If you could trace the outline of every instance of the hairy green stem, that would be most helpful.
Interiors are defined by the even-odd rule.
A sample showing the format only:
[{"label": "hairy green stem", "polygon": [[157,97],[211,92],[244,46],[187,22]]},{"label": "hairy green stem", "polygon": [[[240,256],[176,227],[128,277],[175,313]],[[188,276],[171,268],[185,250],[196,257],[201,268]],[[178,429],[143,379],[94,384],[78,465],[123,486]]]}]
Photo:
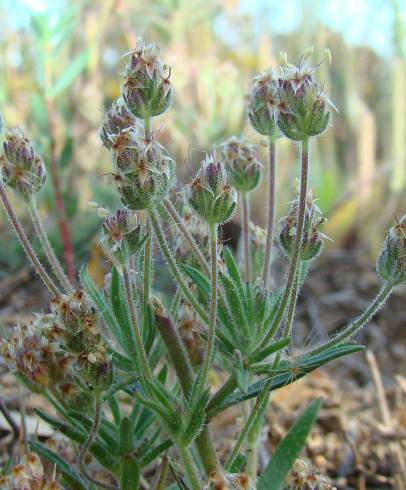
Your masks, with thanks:
[{"label": "hairy green stem", "polygon": [[34,197],[28,206],[30,216],[36,233],[41,244],[42,248],[46,255],[49,264],[56,277],[62,286],[67,291],[71,291],[73,287],[63,269],[50,243],[42,221],[38,211],[37,203]]},{"label": "hairy green stem", "polygon": [[179,229],[182,233],[185,239],[188,243],[191,249],[195,255],[206,274],[210,275],[210,268],[208,263],[203,254],[197,245],[196,242],[185,225],[182,218],[177,211],[169,199],[164,199],[164,205],[165,209],[172,218],[177,225]]},{"label": "hairy green stem", "polygon": [[211,223],[209,226],[210,246],[211,252],[211,291],[210,312],[206,350],[200,374],[201,386],[205,386],[212,361],[214,348],[216,327],[217,315],[218,280],[218,263],[217,240],[217,225]]},{"label": "hairy green stem", "polygon": [[237,386],[237,381],[235,373],[232,373],[227,380],[217,392],[213,396],[208,404],[207,411],[221,404],[221,402],[234,392]]},{"label": "hairy green stem", "polygon": [[201,490],[200,479],[197,470],[191,456],[189,449],[184,447],[179,447],[178,450],[183,463],[185,472],[192,490]]},{"label": "hairy green stem", "polygon": [[263,411],[265,401],[265,404],[267,400],[267,396],[272,384],[272,379],[267,381],[257,399],[255,404],[252,409],[250,414],[230,454],[225,466],[227,470],[231,469],[239,453],[241,447],[244,441],[254,424],[258,415]]},{"label": "hairy green stem", "polygon": [[209,324],[209,318],[203,309],[199,304],[191,292],[183,277],[175,258],[173,257],[161,226],[159,218],[155,210],[149,209],[148,211],[151,222],[161,250],[170,271],[177,285],[187,299],[192,305],[196,312],[205,323]]},{"label": "hairy green stem", "polygon": [[145,140],[149,141],[151,138],[151,117],[148,117],[144,119],[144,136]]},{"label": "hairy green stem", "polygon": [[147,225],[147,229],[148,237],[145,243],[144,252],[144,260],[143,283],[143,331],[146,332],[148,327],[148,314],[150,291],[151,276],[152,256],[151,252],[152,248],[152,231],[149,219],[148,218]]},{"label": "hairy green stem", "polygon": [[94,415],[94,419],[92,427],[90,431],[86,440],[82,446],[79,453],[78,462],[79,468],[82,475],[88,480],[94,484],[98,487],[105,488],[111,490],[118,490],[117,486],[108,485],[93,478],[87,471],[85,464],[85,459],[87,454],[97,435],[100,426],[101,418],[101,408],[102,404],[101,399],[101,394],[96,392],[95,396]]},{"label": "hairy green stem", "polygon": [[39,260],[26,235],[24,230],[17,217],[12,207],[3,184],[0,181],[0,194],[5,210],[15,232],[23,248],[33,267],[52,295],[59,297],[60,291],[46,271]]},{"label": "hairy green stem", "polygon": [[[194,374],[188,356],[186,349],[180,337],[178,330],[175,328],[171,319],[161,308],[155,307],[155,317],[157,328],[162,338],[168,352],[169,356],[178,378],[185,397],[189,396],[191,387],[194,380]],[[210,432],[209,427],[206,425],[195,440],[199,455],[205,469],[207,476],[214,474],[219,474],[219,462],[214,447]]]},{"label": "hairy green stem", "polygon": [[391,283],[385,282],[375,298],[364,312],[355,320],[345,327],[331,339],[325,343],[316,347],[305,354],[309,356],[317,354],[325,351],[336,346],[345,340],[348,339],[358,332],[365,324],[369,322],[374,315],[379,311],[390,295],[395,286]]},{"label": "hairy green stem", "polygon": [[263,272],[263,284],[264,290],[267,290],[269,286],[270,268],[270,264],[271,260],[274,230],[275,212],[275,139],[271,135],[269,143],[269,157],[268,180],[268,209],[267,232],[264,267]]},{"label": "hairy green stem", "polygon": [[170,314],[172,318],[176,321],[177,319],[177,314],[180,303],[182,298],[182,294],[180,288],[177,288],[172,302],[170,308]]},{"label": "hairy green stem", "polygon": [[152,380],[152,374],[148,363],[148,359],[145,350],[138,322],[137,313],[134,302],[133,295],[132,287],[129,275],[127,266],[123,264],[122,269],[122,273],[126,298],[132,324],[134,331],[142,367],[144,374],[148,379]]},{"label": "hairy green stem", "polygon": [[309,139],[302,140],[302,147],[301,156],[302,154],[300,189],[299,204],[298,217],[295,240],[288,276],[282,299],[276,316],[270,328],[269,332],[265,337],[258,350],[266,346],[279,326],[283,318],[290,299],[298,266],[299,264],[300,252],[302,244],[307,194],[308,171],[309,163]]},{"label": "hairy green stem", "polygon": [[248,193],[242,193],[242,222],[243,244],[244,265],[245,279],[246,282],[250,282],[251,278],[251,265],[250,242],[250,235],[249,224],[250,216],[249,203],[249,197]]},{"label": "hairy green stem", "polygon": [[288,309],[286,321],[282,335],[284,337],[291,336],[292,332],[293,319],[295,314],[298,297],[299,290],[300,286],[300,278],[302,263],[300,263],[299,267],[296,273],[290,299],[290,303]]}]

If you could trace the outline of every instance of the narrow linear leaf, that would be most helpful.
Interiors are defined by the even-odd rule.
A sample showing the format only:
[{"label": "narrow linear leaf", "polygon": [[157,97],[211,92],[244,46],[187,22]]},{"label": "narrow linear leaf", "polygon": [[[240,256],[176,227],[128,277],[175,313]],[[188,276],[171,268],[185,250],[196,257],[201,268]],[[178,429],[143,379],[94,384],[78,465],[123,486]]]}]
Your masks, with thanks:
[{"label": "narrow linear leaf", "polygon": [[257,483],[257,490],[281,490],[291,468],[303,449],[312,426],[316,419],[320,406],[320,398],[313,401],[305,411],[294,424],[285,437],[278,446],[271,460],[260,477]]},{"label": "narrow linear leaf", "polygon": [[123,338],[120,326],[108,305],[108,301],[105,297],[99,290],[90,277],[84,265],[80,271],[80,280],[83,287],[101,314],[102,317],[116,339],[125,350],[126,344]]},{"label": "narrow linear leaf", "polygon": [[119,325],[122,338],[125,340],[126,348],[126,352],[132,356],[135,356],[136,350],[136,343],[134,331],[130,323],[126,302],[123,293],[123,288],[120,280],[120,276],[116,268],[113,266],[111,273],[111,282],[110,295],[112,310]]},{"label": "narrow linear leaf", "polygon": [[85,50],[78,55],[70,62],[61,75],[52,87],[48,91],[47,95],[51,98],[56,97],[69,87],[78,76],[86,67],[88,63],[90,52],[89,50]]},{"label": "narrow linear leaf", "polygon": [[[364,350],[364,346],[347,344],[319,354],[315,356],[311,356],[303,359],[297,367],[297,371],[294,375],[289,371],[272,376],[272,383],[270,391],[274,391],[282,387],[292,383],[330,361],[337,358]],[[267,378],[263,379],[250,385],[245,393],[239,390],[229,396],[219,404],[211,407],[207,415],[210,419],[218,413],[230,407],[252,398],[257,397],[262,390],[269,377]]]}]

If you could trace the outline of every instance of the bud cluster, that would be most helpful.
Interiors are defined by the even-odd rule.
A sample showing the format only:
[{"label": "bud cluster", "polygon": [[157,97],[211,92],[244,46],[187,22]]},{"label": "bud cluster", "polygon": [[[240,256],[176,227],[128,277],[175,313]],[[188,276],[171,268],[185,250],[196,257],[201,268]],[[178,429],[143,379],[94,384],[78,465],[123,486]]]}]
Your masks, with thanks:
[{"label": "bud cluster", "polygon": [[256,131],[261,134],[276,137],[278,127],[287,138],[297,141],[302,141],[322,133],[327,127],[330,116],[329,105],[334,106],[326,95],[323,89],[313,77],[315,68],[307,65],[302,58],[297,67],[287,62],[283,68],[281,77],[276,77],[272,72],[268,72],[253,79],[253,83],[247,109],[249,120]]},{"label": "bud cluster", "polygon": [[394,285],[398,285],[406,282],[406,214],[398,222],[396,225],[392,226],[386,235],[382,251],[377,262],[377,271],[381,278]]},{"label": "bud cluster", "polygon": [[202,219],[211,224],[223,223],[229,220],[235,211],[237,200],[236,190],[228,182],[227,174],[223,163],[216,158],[215,155],[207,155],[190,187],[189,203]]},{"label": "bud cluster", "polygon": [[139,38],[135,49],[129,54],[129,58],[124,72],[125,82],[121,88],[122,96],[128,108],[133,115],[141,119],[145,119],[163,114],[169,107],[173,99],[173,92],[170,80],[171,71],[162,61],[158,55],[158,50],[155,44],[146,45],[143,39]]},{"label": "bud cluster", "polygon": [[141,227],[137,222],[136,216],[127,209],[120,209],[114,213],[110,213],[104,220],[102,226],[102,237],[100,242],[107,254],[117,266],[128,263],[130,256],[136,253],[145,241],[146,235],[142,235]]},{"label": "bud cluster", "polygon": [[[309,192],[307,198],[305,211],[303,237],[301,249],[299,257],[301,261],[308,261],[314,259],[321,253],[323,246],[323,240],[326,236],[318,230],[325,220],[319,208],[315,202],[311,192]],[[297,197],[293,202],[288,215],[282,218],[280,224],[279,241],[282,248],[289,259],[293,253],[296,235],[299,205],[299,201]]]},{"label": "bud cluster", "polygon": [[59,490],[62,488],[53,478],[51,479],[47,478],[40,458],[34,453],[27,453],[21,458],[20,463],[11,468],[7,475],[0,476],[0,490]]},{"label": "bud cluster", "polygon": [[255,189],[259,183],[261,175],[261,164],[258,159],[258,148],[254,145],[249,143],[244,140],[239,140],[234,136],[220,146],[220,157],[224,163],[228,171],[230,182],[238,192],[249,192]]},{"label": "bud cluster", "polygon": [[277,79],[273,75],[272,70],[253,78],[251,92],[248,98],[249,101],[247,109],[248,117],[253,127],[259,134],[275,138],[279,132],[277,123],[280,106],[280,102]]},{"label": "bud cluster", "polygon": [[46,172],[44,163],[42,159],[35,151],[30,141],[24,135],[20,129],[7,130],[3,146],[3,152],[0,158],[0,166],[4,183],[15,190],[19,195],[25,199],[29,200],[31,196],[40,191],[46,179]]}]

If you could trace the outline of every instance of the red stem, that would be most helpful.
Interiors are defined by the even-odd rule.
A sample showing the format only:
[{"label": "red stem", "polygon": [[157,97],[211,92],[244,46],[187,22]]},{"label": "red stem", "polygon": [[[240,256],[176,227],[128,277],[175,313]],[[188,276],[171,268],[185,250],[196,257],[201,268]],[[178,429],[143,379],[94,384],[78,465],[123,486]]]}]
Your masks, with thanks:
[{"label": "red stem", "polygon": [[55,129],[55,122],[54,109],[52,101],[48,99],[46,102],[48,119],[48,126],[50,141],[50,155],[51,153],[50,166],[52,183],[55,197],[55,202],[61,239],[63,247],[63,257],[68,278],[74,283],[76,282],[76,273],[74,263],[74,256],[70,232],[61,191],[58,163],[56,152]]}]

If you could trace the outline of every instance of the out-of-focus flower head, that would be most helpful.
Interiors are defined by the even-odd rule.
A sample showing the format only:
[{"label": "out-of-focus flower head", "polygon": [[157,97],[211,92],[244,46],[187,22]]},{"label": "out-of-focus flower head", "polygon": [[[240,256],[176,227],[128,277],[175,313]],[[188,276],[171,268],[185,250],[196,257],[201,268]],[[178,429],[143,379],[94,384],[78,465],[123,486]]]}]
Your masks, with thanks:
[{"label": "out-of-focus flower head", "polygon": [[3,145],[3,152],[0,157],[0,164],[3,180],[5,184],[14,189],[14,191],[22,197],[27,200],[40,191],[46,179],[46,171],[44,163],[41,157],[35,151],[29,139],[26,138],[21,130],[17,129],[7,130]]}]

